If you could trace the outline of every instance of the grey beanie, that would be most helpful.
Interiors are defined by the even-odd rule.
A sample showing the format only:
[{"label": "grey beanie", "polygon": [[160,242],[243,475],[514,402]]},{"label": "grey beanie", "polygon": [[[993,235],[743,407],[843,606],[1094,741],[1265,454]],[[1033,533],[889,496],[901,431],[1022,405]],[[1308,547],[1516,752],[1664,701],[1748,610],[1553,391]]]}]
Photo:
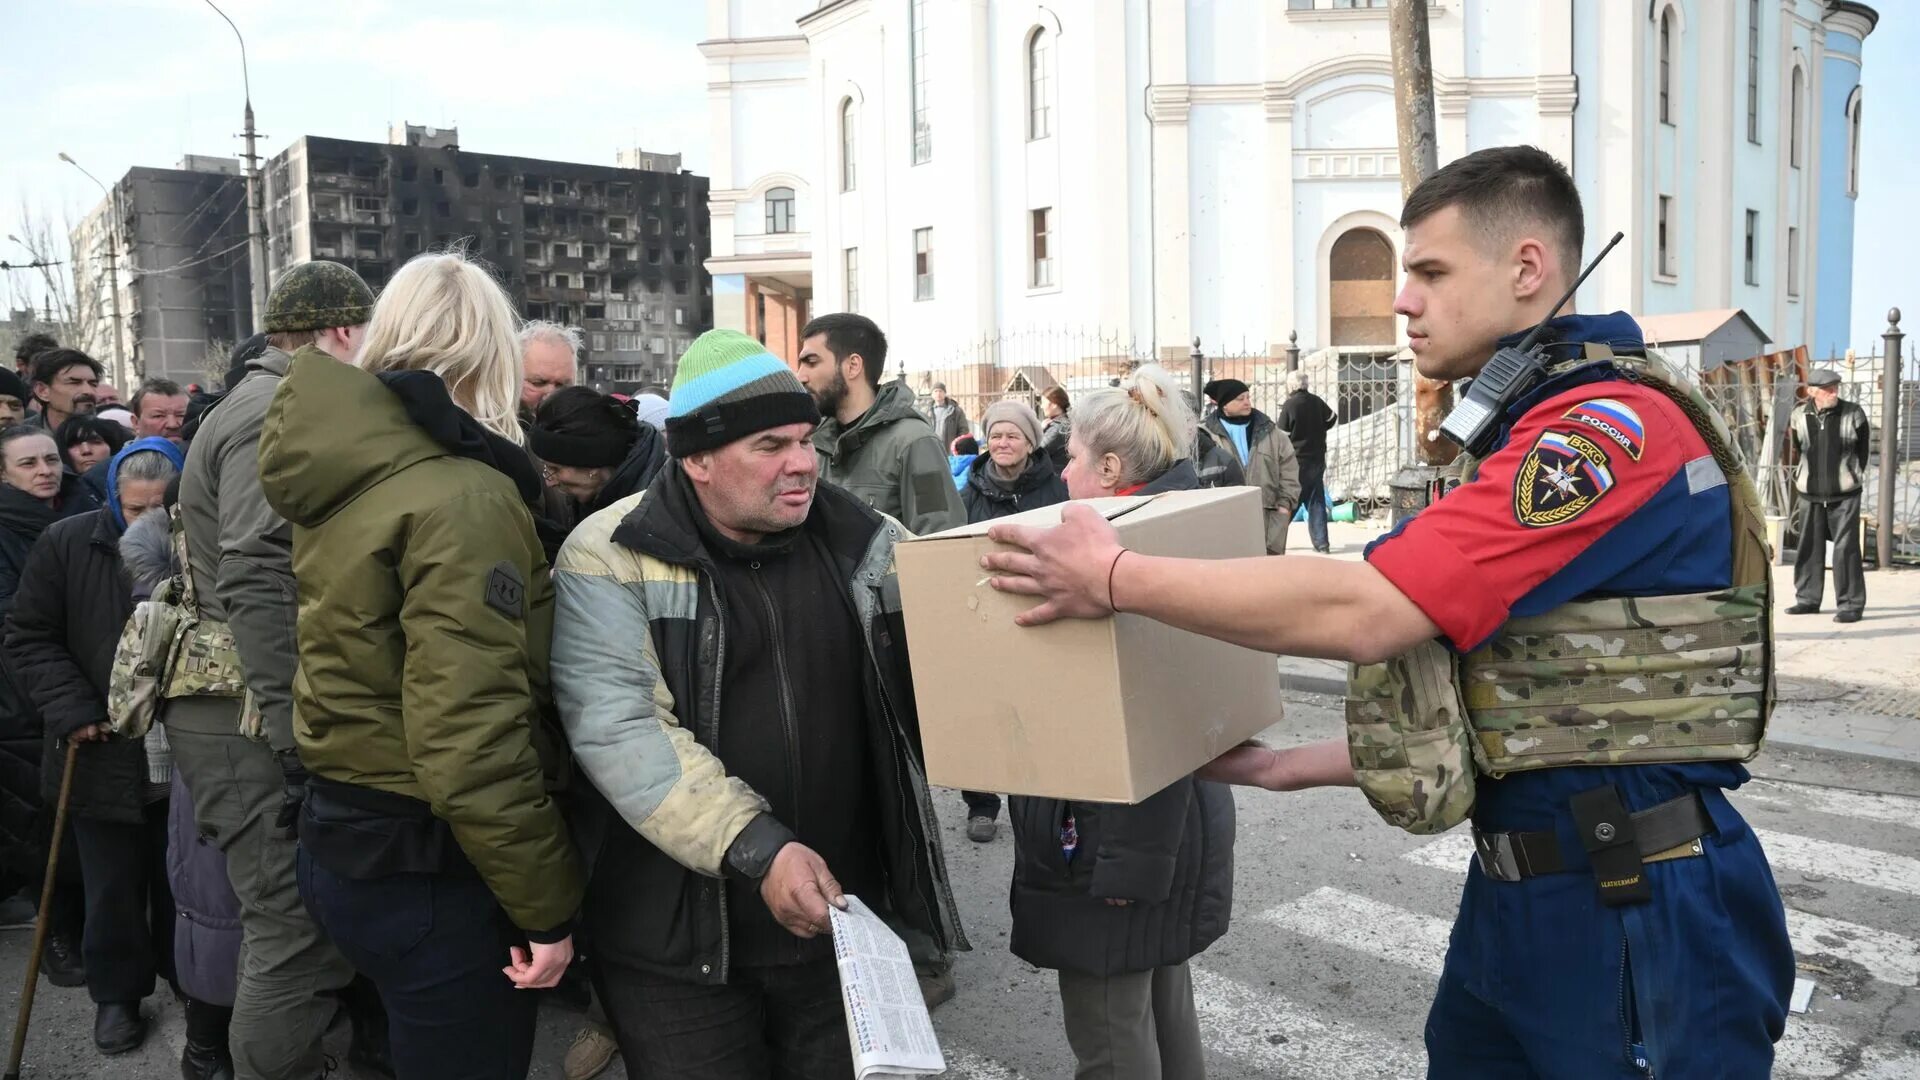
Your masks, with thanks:
[{"label": "grey beanie", "polygon": [[1003,400],[994,403],[986,409],[982,422],[982,440],[983,446],[989,441],[994,424],[1004,422],[1014,424],[1027,440],[1031,450],[1039,450],[1041,445],[1041,430],[1035,412],[1026,403],[1016,400]]}]

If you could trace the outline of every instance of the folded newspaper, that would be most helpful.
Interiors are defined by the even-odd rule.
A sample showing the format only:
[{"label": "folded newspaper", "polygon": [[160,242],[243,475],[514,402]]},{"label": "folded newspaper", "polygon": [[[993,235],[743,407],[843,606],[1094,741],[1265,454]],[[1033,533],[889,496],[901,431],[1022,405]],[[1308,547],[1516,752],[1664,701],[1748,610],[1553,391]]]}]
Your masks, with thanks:
[{"label": "folded newspaper", "polygon": [[905,943],[857,897],[847,895],[847,910],[829,909],[831,923],[857,1080],[885,1080],[942,1074],[947,1068]]}]

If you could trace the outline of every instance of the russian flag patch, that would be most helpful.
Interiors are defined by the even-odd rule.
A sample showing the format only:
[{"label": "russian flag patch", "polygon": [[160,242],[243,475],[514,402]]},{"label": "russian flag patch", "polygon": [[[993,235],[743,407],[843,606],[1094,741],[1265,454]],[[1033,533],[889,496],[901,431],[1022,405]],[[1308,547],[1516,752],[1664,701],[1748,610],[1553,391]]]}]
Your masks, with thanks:
[{"label": "russian flag patch", "polygon": [[1564,418],[1586,426],[1621,447],[1632,460],[1640,460],[1645,446],[1645,431],[1643,423],[1635,410],[1616,399],[1600,398],[1575,405],[1564,414]]}]

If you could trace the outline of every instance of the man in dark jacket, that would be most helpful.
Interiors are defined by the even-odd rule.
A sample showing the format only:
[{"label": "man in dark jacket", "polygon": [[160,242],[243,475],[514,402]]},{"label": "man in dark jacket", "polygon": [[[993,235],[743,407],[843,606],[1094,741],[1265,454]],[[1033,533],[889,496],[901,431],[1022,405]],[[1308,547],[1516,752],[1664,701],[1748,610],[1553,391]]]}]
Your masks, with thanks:
[{"label": "man in dark jacket", "polygon": [[843,488],[919,536],[965,524],[966,511],[951,479],[947,459],[948,445],[938,441],[931,426],[913,407],[913,397],[902,382],[880,383],[887,347],[885,336],[871,320],[857,314],[839,313],[814,318],[804,329],[795,373],[817,402],[823,418],[812,439],[821,456],[821,478]]},{"label": "man in dark jacket", "polygon": [[[163,715],[178,767],[194,799],[197,820],[224,852],[235,893],[240,897],[246,945],[230,1033],[237,1077],[246,1080],[315,1076],[324,1064],[319,1043],[338,1008],[332,994],[352,979],[352,968],[321,932],[296,891],[296,844],[291,830],[278,823],[290,791],[298,792],[306,781],[294,734],[292,686],[298,663],[291,526],[267,502],[260,480],[259,442],[268,407],[294,365],[351,362],[370,317],[374,295],[356,273],[341,264],[316,260],[287,270],[269,297],[265,320],[269,338],[247,361],[221,400],[198,418],[181,483],[179,508],[201,620],[230,626],[241,689],[251,694],[251,710],[231,689],[173,697]],[[384,1017],[357,996],[351,1061],[384,1061]]]},{"label": "man in dark jacket", "polygon": [[1808,398],[1793,411],[1788,427],[1799,459],[1793,479],[1800,501],[1795,568],[1796,603],[1785,610],[1789,615],[1818,613],[1824,588],[1826,545],[1833,544],[1832,564],[1837,608],[1836,623],[1859,622],[1866,600],[1860,541],[1861,492],[1870,450],[1871,428],[1864,410],[1856,403],[1839,399],[1840,374],[1831,369],[1814,369],[1807,378]]},{"label": "man in dark jacket", "polygon": [[970,422],[966,412],[959,402],[950,397],[946,385],[942,382],[936,382],[932,388],[933,402],[929,418],[936,439],[944,452],[950,449],[954,440],[963,435],[971,434]]},{"label": "man in dark jacket", "polygon": [[1219,379],[1206,384],[1202,392],[1218,407],[1203,426],[1223,448],[1230,448],[1244,467],[1245,484],[1261,489],[1266,529],[1266,546],[1269,554],[1284,554],[1288,527],[1300,500],[1301,482],[1294,446],[1286,433],[1252,403],[1250,387],[1236,379]]},{"label": "man in dark jacket", "polygon": [[80,744],[68,808],[86,887],[83,945],[88,991],[97,1008],[94,1035],[97,1048],[110,1056],[138,1048],[147,1033],[139,1002],[154,992],[157,977],[173,978],[173,909],[165,871],[167,801],[165,777],[150,777],[145,749],[138,741],[108,741],[106,694],[114,651],[134,604],[117,545],[127,523],[158,508],[181,463],[180,451],[164,438],[133,441],[113,459],[109,508],[55,522],[32,549],[15,600],[6,645],[9,659],[45,721],[47,738],[42,793],[50,804],[57,799],[68,743]]},{"label": "man in dark jacket", "polygon": [[811,397],[783,364],[746,335],[718,329],[699,338],[680,361],[666,433],[675,459],[648,490],[592,515],[570,537],[557,566],[552,672],[563,724],[597,802],[598,857],[583,914],[596,948],[605,1003],[629,1071],[656,1080],[756,1080],[770,1075],[823,1080],[852,1073],[827,908],[852,893],[893,921],[920,956],[964,947],[923,769],[892,558],[901,528],[837,487],[817,483],[818,459],[807,441],[818,415]]},{"label": "man in dark jacket", "polygon": [[1290,392],[1275,421],[1292,441],[1298,463],[1301,502],[1306,506],[1309,536],[1314,550],[1319,553],[1329,553],[1330,547],[1327,527],[1328,517],[1324,484],[1328,430],[1337,423],[1337,414],[1324,400],[1310,391],[1306,374],[1297,370],[1288,375],[1287,384]]}]

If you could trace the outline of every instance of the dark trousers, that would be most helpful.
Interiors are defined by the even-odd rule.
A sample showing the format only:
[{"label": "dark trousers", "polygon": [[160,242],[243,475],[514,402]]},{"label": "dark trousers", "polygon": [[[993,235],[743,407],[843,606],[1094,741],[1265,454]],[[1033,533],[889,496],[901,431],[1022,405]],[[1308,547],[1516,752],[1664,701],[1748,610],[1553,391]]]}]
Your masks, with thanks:
[{"label": "dark trousers", "polygon": [[536,1020],[537,996],[517,990],[503,972],[512,944],[523,943],[483,880],[471,873],[404,873],[364,881],[337,876],[320,866],[302,848],[298,857],[299,888],[316,920],[352,966],[375,984],[386,1007],[395,1073],[400,1080],[523,1080],[529,1070]]},{"label": "dark trousers", "polygon": [[852,1075],[852,1061],[836,962],[832,958],[804,965],[756,968],[733,967],[726,986],[689,983],[611,962],[605,955],[597,958],[600,995],[630,1075],[655,1080],[841,1080]]},{"label": "dark trousers", "polygon": [[1301,488],[1301,504],[1306,508],[1308,532],[1313,549],[1318,552],[1329,551],[1328,524],[1328,511],[1324,484],[1325,462],[1310,462],[1303,460],[1298,463]]},{"label": "dark trousers", "polygon": [[95,1003],[136,1003],[155,992],[156,976],[173,981],[174,906],[166,871],[167,801],[146,804],[143,822],[137,824],[80,818],[70,819],[84,879],[85,908],[82,952],[89,995]]},{"label": "dark trousers", "polygon": [[1841,611],[1862,611],[1866,600],[1860,541],[1861,495],[1856,494],[1822,504],[1803,497],[1800,505],[1794,579],[1798,603],[1817,607],[1821,604],[1824,589],[1826,541],[1833,542],[1833,575],[1837,609]]},{"label": "dark trousers", "polygon": [[998,794],[969,791],[962,791],[963,798],[968,808],[968,818],[985,817],[989,819],[996,819],[1001,809],[1002,801]]}]

